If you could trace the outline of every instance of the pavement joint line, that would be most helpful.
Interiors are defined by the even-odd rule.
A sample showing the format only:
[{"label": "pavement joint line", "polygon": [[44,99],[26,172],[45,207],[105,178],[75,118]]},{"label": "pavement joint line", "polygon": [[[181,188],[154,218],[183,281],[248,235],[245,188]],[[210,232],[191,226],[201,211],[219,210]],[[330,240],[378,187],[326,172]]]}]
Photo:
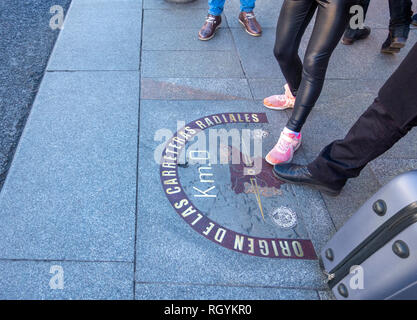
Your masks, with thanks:
[{"label": "pavement joint line", "polygon": [[[234,50],[239,60],[239,63],[242,70],[244,76],[247,81],[248,78],[246,74],[245,70],[243,66],[242,60],[237,47],[235,38],[232,32],[231,31],[231,36],[233,44]],[[249,86],[252,98],[254,97],[250,87]],[[226,23],[227,21],[227,25],[229,25],[227,19],[226,15],[225,18]],[[229,29],[230,31],[230,26]]]},{"label": "pavement joint line", "polygon": [[[183,77],[178,76],[172,77],[173,76],[169,76],[159,77],[161,76],[155,77],[151,77],[148,76],[144,77],[141,78],[145,79],[211,79],[230,80],[244,80],[248,78],[234,77],[223,78],[215,77],[199,77],[195,76],[187,77],[181,76]],[[270,79],[273,80],[283,80],[279,78],[275,79]],[[267,78],[266,80],[268,80]]]},{"label": "pavement joint line", "polygon": [[133,262],[134,261],[113,260],[78,260],[68,259],[70,260],[64,259],[59,259],[61,258],[55,259],[35,259],[15,258],[0,258],[0,262],[37,262],[41,263],[42,262],[54,262],[85,263],[127,263],[132,264]]},{"label": "pavement joint line", "polygon": [[141,21],[141,33],[139,51],[140,49],[139,72],[139,83],[138,90],[139,88],[138,99],[138,124],[137,145],[136,158],[137,156],[136,165],[136,184],[135,207],[135,224],[134,247],[134,253],[133,276],[133,299],[137,298],[136,297],[136,285],[135,281],[136,277],[137,257],[137,249],[138,217],[138,213],[139,207],[138,203],[139,189],[139,162],[140,140],[140,123],[141,115],[140,117],[141,101],[141,87],[142,75],[141,71],[142,63],[142,58],[143,36],[143,30],[144,30],[143,26],[144,16],[143,2],[142,0]]},{"label": "pavement joint line", "polygon": [[324,286],[323,288],[311,287],[312,288],[307,287],[303,287],[281,286],[267,286],[263,285],[241,284],[214,283],[207,284],[203,283],[194,283],[172,282],[148,282],[136,281],[135,280],[136,284],[151,285],[161,285],[184,286],[189,286],[212,287],[221,287],[244,288],[251,288],[274,289],[296,290],[309,291],[325,291]]},{"label": "pavement joint line", "polygon": [[182,49],[176,50],[167,50],[149,49],[143,49],[143,51],[150,52],[232,52],[235,50],[213,50],[207,49],[209,50],[202,49],[180,50]]},{"label": "pavement joint line", "polygon": [[85,73],[92,72],[139,72],[139,70],[137,69],[132,69],[130,70],[46,70],[47,73],[66,73],[83,72],[87,72]]}]

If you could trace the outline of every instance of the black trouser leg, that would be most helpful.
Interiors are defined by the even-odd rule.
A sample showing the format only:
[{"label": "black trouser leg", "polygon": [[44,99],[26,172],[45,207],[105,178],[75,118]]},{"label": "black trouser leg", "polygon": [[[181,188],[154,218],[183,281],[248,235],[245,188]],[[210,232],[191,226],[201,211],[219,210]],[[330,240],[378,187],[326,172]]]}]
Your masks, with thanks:
[{"label": "black trouser leg", "polygon": [[390,18],[389,28],[393,33],[393,37],[403,37],[407,38],[410,30],[410,25],[412,17],[412,9],[411,11],[412,4],[412,0],[389,0]]},{"label": "black trouser leg", "polygon": [[274,49],[274,54],[280,66],[282,72],[294,96],[296,96],[301,80],[303,67],[298,52],[301,39],[317,8],[317,4],[315,0],[285,0],[281,9],[277,25],[276,33],[276,37]]},{"label": "black trouser leg", "polygon": [[[304,124],[311,110],[314,106],[321,92],[330,58],[342,35],[348,23],[350,16],[349,11],[351,6],[356,4],[356,0],[327,0],[327,2],[320,1],[314,27],[306,52],[303,65],[302,79],[298,90],[293,112],[287,124],[287,128],[294,131],[299,132]],[[303,2],[299,0],[293,2]]]},{"label": "black trouser leg", "polygon": [[371,161],[388,150],[412,128],[417,125],[417,44],[415,44],[411,51],[398,68],[381,89],[375,101],[356,122],[343,140],[338,140],[325,147],[318,157],[308,165],[310,172],[319,180],[336,188],[342,188],[348,178],[357,177],[365,166]]}]

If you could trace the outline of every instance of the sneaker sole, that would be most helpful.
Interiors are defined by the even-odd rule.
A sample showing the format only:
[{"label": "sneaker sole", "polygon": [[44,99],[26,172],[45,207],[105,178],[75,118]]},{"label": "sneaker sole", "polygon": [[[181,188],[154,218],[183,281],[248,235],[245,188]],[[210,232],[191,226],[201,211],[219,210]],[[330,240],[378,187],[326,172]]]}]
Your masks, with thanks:
[{"label": "sneaker sole", "polygon": [[293,108],[293,106],[289,106],[281,108],[273,107],[269,106],[265,104],[264,103],[264,107],[269,108],[267,109],[278,111],[282,111],[284,110]]},{"label": "sneaker sole", "polygon": [[252,36],[257,37],[259,37],[263,34],[261,33],[257,34],[249,32],[245,26],[245,25],[239,18],[238,20],[239,22],[247,33]]},{"label": "sneaker sole", "polygon": [[[301,147],[302,141],[300,141],[300,142],[294,150],[294,153],[290,159],[285,162],[279,163],[280,164],[284,164],[291,163],[293,159],[295,152]],[[273,166],[278,165],[273,163],[271,163],[266,157],[264,158],[267,163]]]},{"label": "sneaker sole", "polygon": [[203,38],[199,36],[201,35],[198,35],[198,39],[202,41],[206,41],[210,40],[215,36],[217,31],[219,28],[221,24],[221,22],[216,28],[211,37],[207,38]]},{"label": "sneaker sole", "polygon": [[317,185],[307,183],[303,183],[291,181],[281,177],[276,174],[274,170],[272,170],[273,173],[276,178],[284,182],[297,185],[303,186],[307,186],[314,189],[324,193],[329,196],[333,197],[337,197],[341,192],[342,191],[337,191],[331,190],[325,187]]},{"label": "sneaker sole", "polygon": [[400,52],[400,48],[389,47],[385,49],[381,49],[381,53],[388,54],[393,54],[398,53]]},{"label": "sneaker sole", "polygon": [[390,48],[393,48],[400,49],[405,47],[405,43],[401,42],[393,42],[390,46]]},{"label": "sneaker sole", "polygon": [[389,47],[385,49],[381,49],[381,52],[384,53],[398,53],[400,50],[401,49],[405,47],[405,43],[403,42],[392,42]]}]

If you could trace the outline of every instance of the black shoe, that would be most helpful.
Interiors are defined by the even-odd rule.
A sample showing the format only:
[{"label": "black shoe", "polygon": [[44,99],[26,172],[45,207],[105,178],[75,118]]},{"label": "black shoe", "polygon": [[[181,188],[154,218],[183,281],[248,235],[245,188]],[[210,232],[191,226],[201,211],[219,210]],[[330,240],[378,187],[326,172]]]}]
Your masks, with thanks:
[{"label": "black shoe", "polygon": [[273,174],[280,180],[290,183],[301,185],[305,185],[311,187],[331,196],[335,196],[340,195],[341,189],[336,189],[329,186],[319,181],[313,177],[306,166],[294,164],[289,163],[291,164],[275,165],[273,169]]},{"label": "black shoe", "polygon": [[394,53],[398,53],[402,47],[403,48],[405,46],[407,39],[406,37],[394,37],[391,31],[390,31],[386,40],[383,44],[381,50],[382,53],[392,54]]},{"label": "black shoe", "polygon": [[342,39],[342,44],[347,45],[352,45],[355,41],[365,39],[369,36],[371,32],[371,28],[366,26],[362,29],[353,29],[349,28],[346,30]]}]

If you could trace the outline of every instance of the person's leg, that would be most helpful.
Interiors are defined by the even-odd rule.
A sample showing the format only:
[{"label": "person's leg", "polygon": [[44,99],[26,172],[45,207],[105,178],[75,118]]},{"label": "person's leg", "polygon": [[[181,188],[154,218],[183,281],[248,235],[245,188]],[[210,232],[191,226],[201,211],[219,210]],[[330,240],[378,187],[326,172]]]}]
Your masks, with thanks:
[{"label": "person's leg", "polygon": [[262,29],[256,18],[254,12],[253,14],[253,10],[255,7],[255,0],[241,0],[240,3],[240,11],[238,19],[241,24],[245,29],[246,32],[251,35],[256,37],[261,36],[262,32]]},{"label": "person's leg", "polygon": [[198,34],[199,40],[205,41],[209,40],[213,38],[217,30],[220,26],[222,21],[221,14],[223,11],[225,0],[208,0],[209,10],[208,14],[205,21]]},{"label": "person's leg", "polygon": [[401,48],[405,46],[409,33],[410,29],[410,25],[412,18],[412,12],[411,8],[412,4],[411,0],[389,0],[390,16],[389,28],[389,32],[388,36],[386,40],[383,44],[381,50],[382,53],[394,53],[399,52]]},{"label": "person's leg", "polygon": [[313,162],[308,165],[308,169],[313,177],[337,189],[341,189],[349,178],[357,177],[365,165],[389,149],[413,127],[417,125],[417,81],[415,81],[417,73],[417,44],[415,44],[411,51],[398,68],[379,91],[378,97],[375,101],[353,126],[344,139],[336,141],[327,146]]},{"label": "person's leg", "polygon": [[[287,81],[285,88],[286,92],[285,95],[275,95],[264,99],[264,105],[268,108],[278,110],[282,110],[293,106],[302,77],[302,63],[298,55],[298,51],[301,39],[317,8],[317,2],[314,0],[285,0],[281,10],[277,25],[276,36],[276,40],[274,48],[274,54]],[[266,155],[265,160],[272,165],[279,163],[290,161],[293,153],[301,145],[301,135],[296,135],[289,132],[283,132],[274,148]]]},{"label": "person's leg", "polygon": [[314,0],[285,0],[281,9],[277,24],[274,50],[274,54],[280,66],[282,72],[293,95],[296,96],[301,82],[303,65],[298,54],[301,39],[317,8],[317,2]]},{"label": "person's leg", "polygon": [[350,0],[326,0],[327,2],[319,5],[317,16],[312,35],[307,48],[303,66],[302,78],[295,102],[293,113],[285,127],[295,132],[300,132],[310,112],[314,106],[321,92],[330,58],[342,35],[348,23],[350,16],[349,11],[351,6],[357,2]]},{"label": "person's leg", "polygon": [[393,37],[402,37],[407,38],[410,30],[409,26],[411,22],[412,16],[412,9],[411,11],[412,4],[412,0],[389,0],[390,16],[390,21],[389,26],[393,33]]},{"label": "person's leg", "polygon": [[264,106],[270,109],[277,110],[282,110],[294,107],[295,98],[301,81],[303,65],[298,54],[301,39],[317,8],[317,2],[314,0],[304,0],[300,1],[294,0],[285,0],[282,6],[278,20],[276,31],[276,38],[273,52],[279,64],[281,70],[287,82],[285,86],[285,94],[281,95],[273,95],[264,99]]},{"label": "person's leg", "polygon": [[209,9],[208,13],[215,16],[220,16],[224,9],[225,0],[208,0]]},{"label": "person's leg", "polygon": [[[371,32],[371,28],[367,26],[363,26],[363,28],[352,28],[350,24],[348,24],[342,39],[342,43],[346,45],[352,45],[355,41],[365,39],[369,36]],[[368,9],[370,2],[370,0],[359,0],[358,3],[363,9],[363,19],[365,20]]]},{"label": "person's leg", "polygon": [[255,0],[240,0],[240,11],[243,12],[252,12],[254,10],[255,6]]}]

